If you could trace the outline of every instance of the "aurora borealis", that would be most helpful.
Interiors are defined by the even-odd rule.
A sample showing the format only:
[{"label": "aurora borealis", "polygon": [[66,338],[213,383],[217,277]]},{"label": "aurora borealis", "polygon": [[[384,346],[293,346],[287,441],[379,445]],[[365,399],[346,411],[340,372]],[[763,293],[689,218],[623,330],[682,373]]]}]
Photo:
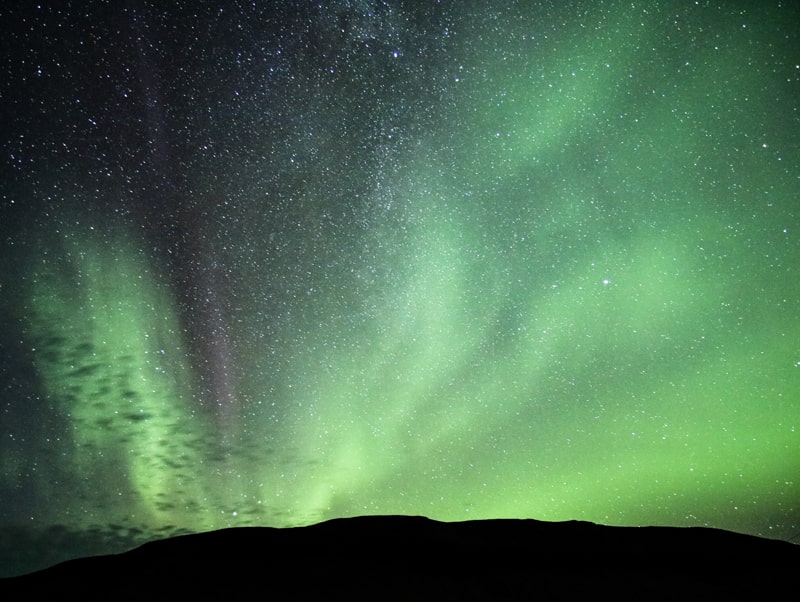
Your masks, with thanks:
[{"label": "aurora borealis", "polygon": [[447,521],[507,517],[589,521],[618,525],[704,525],[798,542],[800,527],[800,11],[786,2],[494,2],[343,0],[328,2],[18,2],[0,9],[3,51],[0,105],[5,129],[0,214],[0,290],[2,297],[0,432],[0,576],[35,568],[75,555],[123,549],[147,539],[229,526],[290,526],[361,514],[414,514]]}]

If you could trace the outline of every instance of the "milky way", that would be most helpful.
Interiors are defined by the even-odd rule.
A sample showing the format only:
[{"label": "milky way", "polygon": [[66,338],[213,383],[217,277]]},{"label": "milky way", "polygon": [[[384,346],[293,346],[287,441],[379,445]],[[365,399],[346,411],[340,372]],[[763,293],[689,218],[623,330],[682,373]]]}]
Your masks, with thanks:
[{"label": "milky way", "polygon": [[4,63],[0,102],[5,129],[0,217],[2,316],[0,380],[0,575],[24,572],[76,555],[120,550],[155,537],[233,526],[291,526],[362,514],[415,514],[442,520],[518,517],[625,525],[706,525],[796,542],[800,531],[800,217],[798,11],[784,3],[563,3],[349,2],[157,3],[93,2],[88,9],[42,4],[0,9]]}]

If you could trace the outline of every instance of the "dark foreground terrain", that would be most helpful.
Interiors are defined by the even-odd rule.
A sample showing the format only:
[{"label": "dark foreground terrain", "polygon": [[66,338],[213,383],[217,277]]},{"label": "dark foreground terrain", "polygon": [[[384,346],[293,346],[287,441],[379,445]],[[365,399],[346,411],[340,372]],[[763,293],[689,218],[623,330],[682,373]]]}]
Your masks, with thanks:
[{"label": "dark foreground terrain", "polygon": [[340,519],[298,529],[242,528],[185,536],[149,543],[124,554],[73,560],[27,576],[0,580],[0,600],[42,599],[46,595],[75,600],[200,599],[294,600],[299,599],[437,600],[568,599],[609,596],[613,599],[723,599],[766,599],[795,597],[800,559],[800,546],[711,529],[648,527],[606,527],[583,522],[548,523],[531,520],[494,520],[445,524],[424,518],[395,516]]}]

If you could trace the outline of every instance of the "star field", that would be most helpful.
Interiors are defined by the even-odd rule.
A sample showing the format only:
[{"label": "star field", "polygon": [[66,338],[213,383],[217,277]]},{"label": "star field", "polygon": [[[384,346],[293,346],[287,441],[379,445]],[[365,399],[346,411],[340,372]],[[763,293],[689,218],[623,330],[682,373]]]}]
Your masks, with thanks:
[{"label": "star field", "polygon": [[292,526],[363,514],[411,514],[452,521],[507,517],[589,521],[618,525],[703,525],[797,542],[800,531],[800,222],[798,10],[787,3],[515,2],[501,3],[387,1],[164,3],[144,1],[76,6],[33,2],[2,8],[0,107],[5,128],[0,195],[0,391],[0,576],[33,570],[72,556],[123,550],[148,539],[230,526]]}]

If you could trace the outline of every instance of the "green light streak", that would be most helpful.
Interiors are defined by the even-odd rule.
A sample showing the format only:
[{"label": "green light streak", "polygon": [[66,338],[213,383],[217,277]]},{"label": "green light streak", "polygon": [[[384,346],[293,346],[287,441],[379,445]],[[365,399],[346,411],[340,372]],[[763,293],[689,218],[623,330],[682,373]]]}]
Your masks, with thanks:
[{"label": "green light streak", "polygon": [[[71,441],[55,454],[61,467],[57,480],[71,490],[73,499],[90,499],[97,512],[88,512],[80,521],[162,525],[174,524],[188,501],[203,498],[205,484],[177,468],[196,459],[192,449],[202,438],[204,427],[189,411],[187,395],[189,379],[178,322],[169,292],[125,234],[99,234],[91,231],[64,235],[60,257],[50,253],[32,275],[31,308],[28,333],[35,348],[35,360],[50,406],[71,426]],[[52,520],[73,523],[63,513],[65,509],[55,506]]]},{"label": "green light streak", "polygon": [[[480,297],[489,287],[474,281],[483,259],[470,250],[487,248],[469,238],[469,228],[444,205],[434,211],[426,205],[424,223],[398,263],[407,268],[407,282],[374,313],[382,319],[340,347],[298,357],[299,381],[314,375],[315,384],[297,398],[298,407],[310,409],[296,415],[301,455],[319,461],[307,480],[312,492],[298,501],[303,514],[322,517],[363,512],[417,512],[448,520],[498,516],[532,516],[554,520],[581,519],[626,525],[660,513],[673,524],[723,524],[736,529],[754,517],[738,510],[756,490],[788,500],[797,494],[794,426],[800,418],[797,405],[764,398],[770,382],[779,382],[789,395],[796,395],[797,383],[789,347],[764,349],[756,356],[736,338],[752,339],[761,326],[740,327],[741,316],[725,309],[741,295],[739,274],[716,270],[716,261],[697,246],[695,229],[654,232],[649,227],[619,243],[589,246],[562,270],[544,272],[559,279],[542,278],[524,245],[493,258],[495,299]],[[722,236],[726,228],[710,215],[695,214],[692,221],[708,236]],[[503,281],[497,274],[522,274],[524,282]],[[333,331],[320,334],[322,340],[337,339]],[[798,334],[797,322],[780,321]],[[749,253],[730,245],[730,252]]]}]

